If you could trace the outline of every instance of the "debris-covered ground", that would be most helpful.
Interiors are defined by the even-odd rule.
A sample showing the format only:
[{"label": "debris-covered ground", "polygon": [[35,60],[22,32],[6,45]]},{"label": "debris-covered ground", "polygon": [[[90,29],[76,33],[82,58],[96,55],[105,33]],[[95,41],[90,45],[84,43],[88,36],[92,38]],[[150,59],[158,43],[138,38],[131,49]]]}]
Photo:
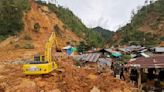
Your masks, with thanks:
[{"label": "debris-covered ground", "polygon": [[62,62],[59,62],[59,68],[55,71],[48,75],[47,75],[27,76],[23,74],[21,69],[22,67],[22,65],[13,65],[15,64],[10,65],[10,64],[0,65],[0,92],[132,92],[131,85],[123,81],[116,79],[108,72],[103,73],[101,74],[97,74],[96,69],[91,69],[83,67],[81,67],[81,68],[74,65],[73,60],[69,59],[65,60],[62,60]]}]

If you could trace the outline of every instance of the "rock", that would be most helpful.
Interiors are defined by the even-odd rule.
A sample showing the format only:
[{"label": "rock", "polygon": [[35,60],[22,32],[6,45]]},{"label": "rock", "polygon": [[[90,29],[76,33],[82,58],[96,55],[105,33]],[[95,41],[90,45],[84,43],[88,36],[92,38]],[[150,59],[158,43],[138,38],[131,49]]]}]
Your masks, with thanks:
[{"label": "rock", "polygon": [[65,71],[65,69],[57,69],[55,70],[59,73],[64,73]]},{"label": "rock", "polygon": [[124,88],[124,92],[132,92],[130,89],[126,88]]},{"label": "rock", "polygon": [[39,92],[37,91],[37,87],[35,83],[35,82],[28,79],[22,79],[21,83],[18,85],[11,87],[13,88],[9,88],[5,91],[8,92]]},{"label": "rock", "polygon": [[44,6],[42,6],[41,9],[45,12],[49,12],[49,11],[48,7]]},{"label": "rock", "polygon": [[37,84],[38,87],[42,87],[46,86],[46,82],[42,81],[38,81]]},{"label": "rock", "polygon": [[100,92],[100,90],[96,87],[94,86],[91,90],[90,92]]},{"label": "rock", "polygon": [[92,74],[90,74],[89,73],[88,78],[93,80],[97,79],[97,76]]}]

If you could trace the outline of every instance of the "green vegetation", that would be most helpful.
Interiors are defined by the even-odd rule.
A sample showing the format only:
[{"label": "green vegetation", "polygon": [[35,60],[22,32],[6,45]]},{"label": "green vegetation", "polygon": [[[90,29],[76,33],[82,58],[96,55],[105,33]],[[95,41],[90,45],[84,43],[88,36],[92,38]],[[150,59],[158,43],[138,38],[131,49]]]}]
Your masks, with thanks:
[{"label": "green vegetation", "polygon": [[22,18],[23,16],[23,12],[25,12],[30,9],[30,4],[29,6],[28,0],[0,0],[0,41],[3,40],[8,37],[8,36],[17,34],[17,32],[20,32],[23,28],[23,24],[24,26]]},{"label": "green vegetation", "polygon": [[[100,27],[96,27],[91,29],[91,30],[96,31],[102,39],[101,40],[103,43],[102,44],[105,45],[106,43],[110,42],[112,39],[114,32],[110,31],[110,30],[107,30]],[[101,42],[100,43],[101,43]]]},{"label": "green vegetation", "polygon": [[92,28],[92,30],[98,32],[102,37],[104,41],[107,40],[111,39],[114,33],[115,32],[113,32],[109,30],[104,29],[100,27],[94,27],[96,28]]},{"label": "green vegetation", "polygon": [[138,10],[136,14],[134,13],[132,13],[132,18],[131,23],[129,23],[123,27],[119,29],[117,33],[121,34],[121,39],[120,44],[129,44],[129,42],[132,42],[134,44],[151,45],[155,45],[159,43],[161,39],[162,40],[164,39],[160,37],[158,33],[157,35],[158,32],[154,32],[154,33],[149,32],[149,30],[146,31],[148,32],[141,32],[139,28],[144,25],[148,25],[152,30],[158,30],[156,31],[160,30],[158,31],[162,30],[159,28],[159,23],[160,25],[163,20],[164,22],[164,0],[159,0],[153,3],[151,1],[150,4],[146,6],[144,6],[140,9]]},{"label": "green vegetation", "polygon": [[121,57],[122,61],[128,62],[126,61],[128,61],[132,58],[131,57],[130,55],[125,55],[125,54]]},{"label": "green vegetation", "polygon": [[34,30],[35,32],[39,32],[40,30],[40,24],[39,23],[35,23],[34,26]]},{"label": "green vegetation", "polygon": [[49,9],[56,14],[59,19],[65,24],[64,27],[64,28],[68,28],[69,29],[75,33],[80,37],[86,40],[87,44],[91,47],[102,47],[103,45],[103,41],[100,35],[96,32],[92,30],[87,28],[81,21],[81,20],[76,16],[67,8],[61,7],[63,6],[58,6],[58,7],[54,4],[49,4],[47,5],[41,2],[42,1],[37,1],[38,4],[39,2],[39,4],[48,6]]},{"label": "green vegetation", "polygon": [[6,40],[5,39],[6,37],[2,35],[0,35],[0,41]]},{"label": "green vegetation", "polygon": [[89,50],[90,47],[84,42],[82,40],[78,46],[77,45],[78,52],[84,53],[85,51]]}]

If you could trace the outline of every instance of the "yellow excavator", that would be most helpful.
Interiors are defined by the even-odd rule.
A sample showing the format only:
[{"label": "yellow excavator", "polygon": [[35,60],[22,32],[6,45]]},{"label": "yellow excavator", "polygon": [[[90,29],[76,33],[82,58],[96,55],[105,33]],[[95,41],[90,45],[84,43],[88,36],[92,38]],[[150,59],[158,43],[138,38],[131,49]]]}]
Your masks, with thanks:
[{"label": "yellow excavator", "polygon": [[35,55],[33,59],[35,60],[33,61],[28,64],[24,64],[23,67],[23,73],[27,75],[32,75],[43,74],[47,74],[51,72],[58,67],[57,66],[57,65],[55,61],[52,61],[52,57],[51,50],[53,46],[54,42],[56,45],[58,49],[58,45],[56,36],[55,32],[52,32],[51,36],[50,37],[45,46],[45,50],[44,55]]}]

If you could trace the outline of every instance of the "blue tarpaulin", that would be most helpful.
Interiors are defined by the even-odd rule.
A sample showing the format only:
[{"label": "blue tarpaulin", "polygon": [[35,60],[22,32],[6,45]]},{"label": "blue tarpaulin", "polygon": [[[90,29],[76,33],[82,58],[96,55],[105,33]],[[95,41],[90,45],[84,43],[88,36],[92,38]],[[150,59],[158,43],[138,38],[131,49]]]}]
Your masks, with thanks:
[{"label": "blue tarpaulin", "polygon": [[66,50],[66,51],[68,55],[71,55],[72,53],[77,51],[78,50],[74,47],[72,47]]},{"label": "blue tarpaulin", "polygon": [[67,54],[70,55],[72,54],[72,49],[70,48],[66,50]]}]

